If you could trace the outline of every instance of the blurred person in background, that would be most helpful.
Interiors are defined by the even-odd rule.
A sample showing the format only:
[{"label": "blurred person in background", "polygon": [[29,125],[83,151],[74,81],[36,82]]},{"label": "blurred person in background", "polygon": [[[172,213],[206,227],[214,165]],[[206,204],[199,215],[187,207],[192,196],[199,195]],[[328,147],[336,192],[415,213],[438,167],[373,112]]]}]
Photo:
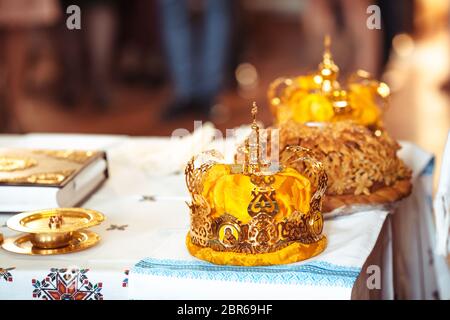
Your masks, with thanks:
[{"label": "blurred person in background", "polygon": [[[81,12],[81,30],[69,30],[64,23],[62,26],[61,43],[63,71],[62,92],[62,103],[67,107],[72,107],[76,105],[81,97],[83,92],[87,89],[84,85],[86,76],[83,71],[87,69],[87,84],[93,97],[93,102],[98,110],[103,110],[109,107],[112,102],[112,91],[111,84],[112,80],[111,67],[113,56],[114,42],[116,34],[117,24],[117,17],[116,6],[120,0],[80,0],[75,3],[80,6]],[[75,2],[71,0],[60,0],[64,11],[69,6]],[[83,59],[86,55],[87,61]]]},{"label": "blurred person in background", "polygon": [[169,120],[183,115],[191,111],[195,111],[200,115],[208,117],[212,107],[224,81],[227,61],[229,51],[233,0],[206,0],[201,2],[204,13],[202,27],[199,32],[191,25],[190,16],[190,7],[191,1],[185,0],[159,0],[163,36],[170,73],[174,88],[174,99],[166,107],[162,115],[162,120]]},{"label": "blurred person in background", "polygon": [[358,49],[347,51],[355,56],[351,60],[353,65],[349,68],[350,70],[363,69],[377,76],[380,72],[382,51],[381,46],[382,42],[380,30],[371,30],[366,27],[366,21],[369,16],[366,11],[369,6],[375,1],[365,0],[308,0],[303,17],[303,20],[306,34],[316,39],[320,37],[322,40],[327,33],[334,39],[338,39],[343,38],[338,34],[344,31],[349,35],[352,41],[353,47]]},{"label": "blurred person in background", "polygon": [[21,132],[22,128],[20,124],[19,116],[21,112],[21,105],[23,102],[23,89],[26,72],[26,68],[28,44],[28,36],[30,32],[36,28],[49,26],[55,23],[60,15],[60,9],[56,0],[0,0],[0,37],[3,43],[0,47],[4,58],[2,63],[6,79],[5,83],[6,87],[1,90],[0,101],[0,131],[9,132]]},{"label": "blurred person in background", "polygon": [[398,0],[394,1],[390,0],[378,0],[377,3],[380,6],[382,18],[383,46],[383,51],[382,62],[384,66],[388,62],[391,52],[393,39],[400,33],[413,34],[414,1],[408,0]]},{"label": "blurred person in background", "polygon": [[148,88],[159,88],[164,84],[166,71],[164,67],[164,59],[161,46],[161,34],[159,26],[157,0],[129,0],[125,2],[121,2],[118,10],[121,27],[119,31],[118,43],[120,44],[120,49],[118,55],[119,70],[121,78],[126,84],[137,85],[144,85]]}]

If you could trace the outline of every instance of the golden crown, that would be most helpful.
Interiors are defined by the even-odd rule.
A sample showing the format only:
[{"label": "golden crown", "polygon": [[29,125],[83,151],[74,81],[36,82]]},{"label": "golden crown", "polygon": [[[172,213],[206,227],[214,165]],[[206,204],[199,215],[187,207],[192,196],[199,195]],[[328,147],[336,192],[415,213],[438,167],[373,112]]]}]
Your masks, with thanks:
[{"label": "golden crown", "polygon": [[[185,170],[186,183],[193,200],[188,205],[190,209],[191,224],[187,239],[187,247],[191,254],[201,259],[218,264],[247,265],[267,265],[289,263],[307,259],[323,251],[326,245],[326,237],[322,235],[323,221],[321,210],[323,197],[327,184],[327,176],[321,164],[313,158],[308,150],[297,146],[291,146],[283,154],[285,167],[281,167],[263,159],[263,153],[267,139],[262,143],[260,129],[256,122],[257,108],[255,104],[252,109],[253,120],[252,133],[246,141],[242,159],[236,158],[234,164],[225,164],[220,154],[215,151],[208,151],[197,157],[192,157]],[[290,166],[293,162],[303,164],[295,169]]]},{"label": "golden crown", "polygon": [[367,71],[359,70],[348,77],[344,90],[338,81],[339,69],[332,57],[330,49],[331,42],[330,37],[326,35],[324,43],[325,48],[322,61],[319,65],[318,70],[310,74],[291,78],[281,77],[272,82],[268,91],[269,104],[278,124],[291,120],[301,123],[310,122],[333,122],[343,120],[352,120],[373,130],[382,128],[382,114],[387,105],[387,99],[390,93],[390,89],[385,83],[375,80]]}]

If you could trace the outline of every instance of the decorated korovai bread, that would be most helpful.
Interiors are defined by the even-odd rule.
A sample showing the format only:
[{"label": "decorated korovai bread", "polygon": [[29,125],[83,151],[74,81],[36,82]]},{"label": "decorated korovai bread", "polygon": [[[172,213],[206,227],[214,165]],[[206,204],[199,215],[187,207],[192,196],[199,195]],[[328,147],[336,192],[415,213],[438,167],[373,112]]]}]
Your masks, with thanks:
[{"label": "decorated korovai bread", "polygon": [[[397,155],[397,152],[400,148],[399,144],[384,131],[373,132],[364,126],[355,124],[350,121],[344,121],[332,123],[316,123],[302,124],[290,121],[279,128],[279,133],[281,156],[281,164],[285,165],[290,153],[286,151],[292,145],[299,145],[310,150],[314,158],[321,162],[328,176],[328,186],[323,205],[324,213],[345,206],[354,205],[388,204],[399,200],[409,195],[411,191],[411,171]],[[294,164],[293,168],[300,169],[302,164]]]},{"label": "decorated korovai bread", "polygon": [[[283,155],[285,148],[291,145],[299,145],[310,150],[315,158],[322,163],[329,179],[323,210],[329,212],[340,207],[345,213],[360,210],[362,205],[390,204],[409,195],[411,191],[411,172],[397,155],[400,146],[384,129],[382,118],[383,113],[388,104],[389,88],[385,83],[376,80],[366,71],[358,70],[348,78],[344,85],[339,84],[339,67],[334,63],[330,50],[330,38],[326,36],[324,58],[315,72],[290,78],[279,78],[272,83],[268,91],[269,103],[274,116],[274,125],[271,129],[279,131],[279,149],[281,156],[281,164],[286,165]],[[302,164],[296,163],[293,167],[299,169]]]}]

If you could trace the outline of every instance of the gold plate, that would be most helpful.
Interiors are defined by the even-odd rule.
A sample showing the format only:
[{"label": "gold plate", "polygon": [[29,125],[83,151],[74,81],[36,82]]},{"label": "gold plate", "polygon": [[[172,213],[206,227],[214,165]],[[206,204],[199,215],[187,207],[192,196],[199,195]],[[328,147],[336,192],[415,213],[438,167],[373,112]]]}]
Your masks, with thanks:
[{"label": "gold plate", "polygon": [[73,232],[72,238],[67,246],[59,248],[49,249],[38,248],[32,244],[31,239],[32,235],[30,234],[22,235],[17,237],[5,239],[2,248],[10,252],[27,255],[53,255],[70,253],[80,251],[92,247],[100,241],[100,236],[93,232],[86,230],[82,231],[77,231]]},{"label": "gold plate", "polygon": [[[100,224],[104,220],[104,216],[102,213],[92,210],[80,208],[59,208],[55,209],[50,209],[26,212],[12,216],[7,222],[7,226],[11,229],[16,231],[35,234],[40,233],[50,234],[55,233],[59,234],[72,232],[77,230],[84,229]],[[60,217],[63,219],[63,223],[56,228],[52,227],[49,222],[52,217]]]}]

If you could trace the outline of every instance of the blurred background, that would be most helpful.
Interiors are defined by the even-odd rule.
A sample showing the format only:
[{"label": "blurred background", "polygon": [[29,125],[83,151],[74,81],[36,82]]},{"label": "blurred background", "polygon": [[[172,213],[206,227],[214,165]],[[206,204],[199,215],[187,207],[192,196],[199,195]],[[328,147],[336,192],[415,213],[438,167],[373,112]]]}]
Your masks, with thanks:
[{"label": "blurred background", "polygon": [[[450,3],[446,0],[379,0],[126,0],[0,0],[0,132],[7,133],[52,132],[102,133],[140,135],[170,135],[175,128],[193,129],[193,120],[210,120],[220,129],[231,128],[249,122],[249,105],[254,99],[261,107],[261,119],[267,126],[272,122],[266,98],[268,85],[277,77],[295,75],[314,70],[321,59],[324,34],[332,36],[332,51],[343,77],[357,68],[366,69],[390,85],[392,92],[391,105],[385,117],[387,128],[395,138],[409,140],[436,154],[438,166],[450,124],[450,30],[449,17]],[[382,30],[369,30],[366,26],[367,6],[377,4],[381,8]],[[68,30],[66,8],[75,3],[81,8],[81,30]]]}]

